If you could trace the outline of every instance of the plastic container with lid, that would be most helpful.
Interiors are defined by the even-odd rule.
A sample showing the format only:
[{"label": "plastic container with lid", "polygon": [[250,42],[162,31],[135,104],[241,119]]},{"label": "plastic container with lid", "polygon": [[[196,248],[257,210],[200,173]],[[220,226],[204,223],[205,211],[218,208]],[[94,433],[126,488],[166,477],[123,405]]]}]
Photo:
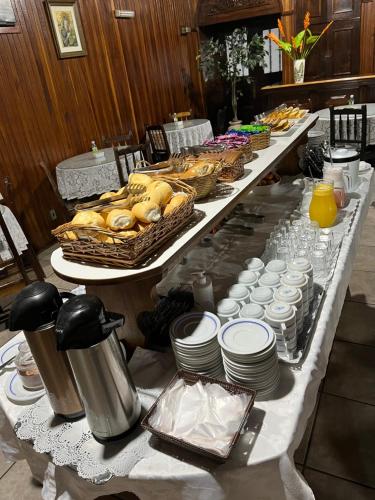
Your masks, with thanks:
[{"label": "plastic container with lid", "polygon": [[38,390],[44,387],[40,376],[38,368],[30,350],[30,348],[26,341],[23,341],[19,346],[19,352],[15,359],[15,363],[19,376],[24,387],[28,389]]}]

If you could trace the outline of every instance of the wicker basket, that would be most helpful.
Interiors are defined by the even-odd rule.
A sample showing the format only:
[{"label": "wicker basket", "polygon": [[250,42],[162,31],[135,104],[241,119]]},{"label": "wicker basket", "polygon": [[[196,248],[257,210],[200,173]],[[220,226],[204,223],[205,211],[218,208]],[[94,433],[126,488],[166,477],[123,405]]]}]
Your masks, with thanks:
[{"label": "wicker basket", "polygon": [[270,130],[262,132],[258,134],[254,134],[250,135],[250,142],[252,147],[252,151],[256,151],[264,149],[270,146],[270,140],[271,134]]},{"label": "wicker basket", "polygon": [[[255,401],[256,391],[236,384],[227,383],[217,379],[200,375],[182,370],[179,370],[150,409],[141,422],[142,427],[158,437],[169,442],[186,449],[222,462],[228,459],[231,452],[239,439],[242,428],[248,419],[251,410]],[[187,385],[192,385],[200,381],[204,385],[207,383],[215,383],[222,387],[232,395],[245,394],[249,395],[250,399],[243,416],[241,423],[230,444],[229,450],[224,457],[210,450],[187,442],[183,440],[157,430],[150,425],[149,420],[158,405],[159,401],[163,396],[175,383],[179,379],[183,379]]]},{"label": "wicker basket", "polygon": [[247,161],[245,156],[243,152],[243,148],[237,148],[235,149],[227,150],[217,153],[210,153],[205,155],[201,155],[201,158],[204,158],[210,161],[222,161],[222,168],[218,177],[218,181],[225,182],[232,182],[240,178],[244,175],[244,165]]},{"label": "wicker basket", "polygon": [[[183,192],[187,194],[187,201],[178,207],[168,215],[163,217],[156,223],[151,223],[134,237],[130,238],[120,237],[116,232],[98,227],[73,225],[69,223],[60,226],[51,232],[59,241],[66,259],[83,263],[106,265],[112,267],[134,268],[157,250],[163,243],[174,235],[189,222],[194,210],[194,200],[196,196],[195,190],[181,181],[159,176],[161,180],[165,180],[170,184],[175,192]],[[113,243],[105,243],[97,240],[109,237],[113,239]],[[67,238],[74,234],[77,239],[73,240]]]},{"label": "wicker basket", "polygon": [[[218,160],[211,160],[207,159],[210,163],[214,163],[215,165],[214,171],[212,173],[204,175],[192,177],[183,177],[183,182],[193,188],[196,192],[196,200],[202,199],[208,196],[215,189],[218,177],[220,174],[222,167],[222,162]],[[205,155],[200,157],[189,157],[185,158],[185,162],[192,164],[200,162],[207,157]],[[176,178],[180,175],[183,175],[183,173],[179,174],[170,174],[165,176],[167,181],[170,182],[169,180]]]}]

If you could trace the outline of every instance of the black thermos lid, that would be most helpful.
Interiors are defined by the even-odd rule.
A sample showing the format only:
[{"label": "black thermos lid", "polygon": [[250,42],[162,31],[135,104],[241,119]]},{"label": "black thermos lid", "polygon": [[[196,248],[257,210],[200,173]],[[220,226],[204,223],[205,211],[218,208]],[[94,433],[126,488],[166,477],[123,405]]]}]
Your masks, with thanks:
[{"label": "black thermos lid", "polygon": [[53,284],[45,282],[34,282],[23,289],[16,297],[11,307],[10,312],[9,327],[10,331],[20,330],[33,331],[37,330],[46,325],[56,320],[57,314],[62,304],[62,299],[57,289]]},{"label": "black thermos lid", "polygon": [[107,313],[102,302],[98,297],[89,295],[79,295],[70,299],[64,303],[59,312],[56,323],[57,345],[57,349],[61,351],[72,349],[85,349],[97,344],[107,338],[115,327],[123,325],[124,316],[113,313]]}]

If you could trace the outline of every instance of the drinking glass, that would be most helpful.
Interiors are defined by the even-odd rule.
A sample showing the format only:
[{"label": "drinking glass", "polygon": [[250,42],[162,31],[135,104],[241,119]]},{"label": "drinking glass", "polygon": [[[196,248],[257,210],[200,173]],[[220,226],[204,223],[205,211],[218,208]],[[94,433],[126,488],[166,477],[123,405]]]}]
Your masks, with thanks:
[{"label": "drinking glass", "polygon": [[312,253],[312,264],[314,272],[314,275],[321,277],[323,277],[327,275],[328,271],[327,256],[325,251],[321,249],[315,249]]},{"label": "drinking glass", "polygon": [[277,253],[276,258],[285,262],[289,262],[290,258],[290,251],[288,246],[286,245],[282,246],[279,246],[277,249]]}]

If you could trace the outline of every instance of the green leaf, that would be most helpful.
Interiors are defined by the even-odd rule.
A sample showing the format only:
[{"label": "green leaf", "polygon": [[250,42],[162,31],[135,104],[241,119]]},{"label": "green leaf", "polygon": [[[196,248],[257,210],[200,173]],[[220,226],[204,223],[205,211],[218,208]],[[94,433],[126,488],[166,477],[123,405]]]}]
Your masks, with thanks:
[{"label": "green leaf", "polygon": [[300,31],[302,32],[298,33],[294,39],[296,48],[299,48],[305,35],[305,31]]},{"label": "green leaf", "polygon": [[306,44],[309,45],[314,43],[318,40],[319,36],[320,35],[311,35],[313,36],[309,36],[306,40]]},{"label": "green leaf", "polygon": [[292,48],[292,45],[290,43],[282,41],[281,39],[280,41],[280,45],[282,49],[286,52],[290,53]]}]

